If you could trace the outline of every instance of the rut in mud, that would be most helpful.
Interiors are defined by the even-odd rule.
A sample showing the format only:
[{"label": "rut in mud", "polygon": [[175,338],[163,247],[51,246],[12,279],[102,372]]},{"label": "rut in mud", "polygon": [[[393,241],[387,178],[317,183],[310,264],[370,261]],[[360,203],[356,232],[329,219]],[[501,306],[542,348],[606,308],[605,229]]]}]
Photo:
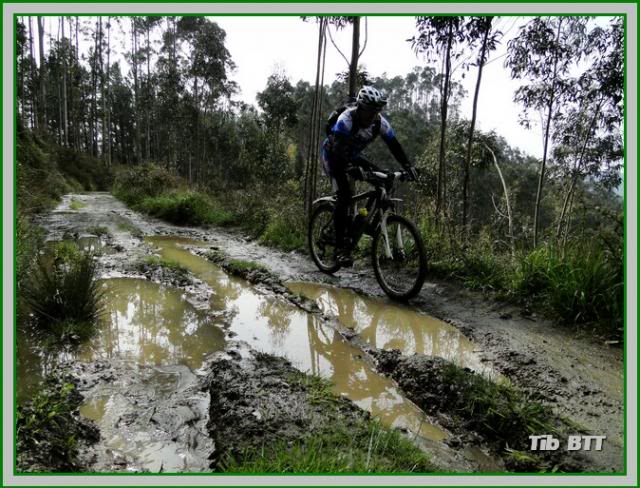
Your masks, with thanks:
[{"label": "rut in mud", "polygon": [[[102,251],[98,261],[110,309],[98,339],[77,351],[50,358],[24,337],[19,345],[19,378],[35,377],[53,363],[71,360],[86,399],[81,413],[96,422],[102,434],[88,469],[100,471],[210,471],[213,461],[234,435],[217,426],[215,405],[208,394],[218,350],[248,369],[257,351],[286,357],[294,367],[331,380],[335,391],[389,426],[399,427],[442,468],[451,471],[500,471],[504,466],[481,437],[461,446],[460,435],[447,423],[443,409],[425,414],[394,381],[378,372],[373,351],[396,349],[406,355],[417,354],[441,357],[498,381],[510,381],[596,434],[608,435],[604,451],[592,454],[580,468],[620,472],[622,464],[622,360],[620,350],[609,350],[571,337],[540,320],[519,319],[517,309],[501,308],[442,283],[428,283],[411,307],[396,305],[383,298],[368,268],[355,267],[332,277],[320,274],[305,256],[281,253],[259,245],[229,231],[177,227],[135,214],[107,193],[74,194],[73,198],[87,205],[79,210],[70,210],[71,195],[41,222],[51,240],[75,238]],[[255,261],[277,275],[277,281],[266,278],[253,285],[230,275],[203,257],[213,248],[229,257]],[[185,269],[152,266],[144,258],[155,254]],[[316,303],[315,310],[296,303],[294,293],[304,295]],[[88,231],[97,226],[105,226],[109,232],[100,239]],[[24,393],[34,385],[19,381]],[[287,395],[287,387],[278,394]]]}]

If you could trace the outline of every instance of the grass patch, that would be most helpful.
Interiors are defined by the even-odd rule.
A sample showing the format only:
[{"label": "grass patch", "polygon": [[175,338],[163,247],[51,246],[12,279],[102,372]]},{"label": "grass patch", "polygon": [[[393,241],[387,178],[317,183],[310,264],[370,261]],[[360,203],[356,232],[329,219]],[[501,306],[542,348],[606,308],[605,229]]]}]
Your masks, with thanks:
[{"label": "grass patch", "polygon": [[31,401],[17,407],[16,431],[17,469],[22,472],[69,472],[78,471],[80,467],[78,462],[79,444],[81,440],[96,441],[99,436],[96,430],[77,420],[82,399],[72,382],[64,378],[50,375],[45,380],[38,392]]},{"label": "grass patch", "polygon": [[161,267],[169,269],[174,271],[180,274],[186,275],[188,273],[188,269],[177,261],[167,259],[159,257],[155,255],[146,256],[143,260],[143,264],[153,267]]},{"label": "grass patch", "polygon": [[283,441],[257,449],[246,450],[238,457],[228,455],[221,464],[222,471],[232,473],[414,473],[434,472],[434,467],[425,455],[397,432],[383,428],[377,421],[363,421],[354,426],[334,425],[322,432],[292,443]]},{"label": "grass patch", "polygon": [[448,408],[467,421],[471,428],[489,438],[497,439],[510,446],[524,448],[530,434],[547,433],[558,433],[551,412],[541,404],[530,400],[524,395],[509,385],[496,383],[480,375],[471,373],[451,363],[447,363],[440,371],[440,383],[449,387],[451,393],[446,395]]},{"label": "grass patch", "polygon": [[87,232],[98,237],[100,237],[105,236],[109,234],[109,229],[105,226],[93,226],[88,228],[87,227]]},{"label": "grass patch", "polygon": [[32,314],[33,323],[38,331],[61,341],[82,341],[93,335],[96,330],[96,323],[102,312],[102,295],[96,280],[96,266],[92,255],[79,252],[74,244],[63,242],[56,245],[53,254],[53,263],[44,257],[38,260],[38,264],[22,289],[22,296],[26,305]]},{"label": "grass patch", "polygon": [[252,261],[238,260],[236,259],[232,259],[225,263],[224,268],[233,274],[240,275],[245,275],[249,273],[257,271],[258,272],[268,273],[269,272],[267,268],[259,264]]},{"label": "grass patch", "polygon": [[70,209],[76,211],[86,207],[86,204],[72,197],[70,205]]},{"label": "grass patch", "polygon": [[270,220],[266,228],[260,237],[260,242],[267,245],[275,247],[287,252],[295,250],[303,250],[306,246],[306,240],[304,232],[301,227],[292,222],[284,216],[278,215]]},{"label": "grass patch", "polygon": [[180,192],[145,198],[134,208],[148,214],[178,225],[199,225],[206,224],[224,226],[235,223],[235,219],[232,213],[225,210],[218,206],[208,197],[201,192]]},{"label": "grass patch", "polygon": [[123,219],[117,223],[116,227],[118,231],[122,232],[126,232],[130,233],[134,237],[142,238],[143,234],[141,230],[128,220]]}]

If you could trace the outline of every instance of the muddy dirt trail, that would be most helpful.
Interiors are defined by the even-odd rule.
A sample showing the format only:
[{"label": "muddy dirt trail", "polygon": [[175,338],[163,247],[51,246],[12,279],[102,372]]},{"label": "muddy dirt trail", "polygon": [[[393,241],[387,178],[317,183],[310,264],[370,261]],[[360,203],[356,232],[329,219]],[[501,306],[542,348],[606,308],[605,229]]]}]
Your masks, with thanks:
[{"label": "muddy dirt trail", "polygon": [[[523,316],[518,308],[489,301],[481,296],[444,282],[428,282],[410,305],[400,305],[385,299],[367,262],[330,276],[320,273],[305,254],[284,253],[261,245],[232,230],[176,227],[134,212],[106,192],[66,195],[60,206],[40,220],[49,240],[75,239],[84,246],[99,250],[99,271],[108,300],[108,319],[98,338],[71,357],[86,399],[82,414],[98,423],[102,439],[93,452],[90,469],[100,471],[208,471],[215,446],[209,428],[216,413],[203,384],[219,354],[243,358],[242,364],[252,364],[247,358],[259,351],[286,357],[297,369],[325,377],[334,384],[334,391],[390,426],[398,427],[433,457],[440,468],[450,471],[499,471],[505,468],[481,442],[463,447],[436,417],[427,416],[403,394],[392,380],[378,373],[370,351],[398,349],[405,355],[420,354],[438,356],[500,381],[508,381],[596,435],[607,435],[603,451],[587,453],[589,471],[621,471],[623,467],[623,351],[580,338],[537,316]],[[229,275],[201,256],[212,249],[233,259],[250,260],[267,268],[278,280],[265,279],[253,284]],[[35,378],[51,359],[26,344],[18,350],[22,358],[18,376]],[[148,257],[155,255],[181,264],[182,270],[151,266]],[[22,382],[23,394],[29,393],[28,381]],[[298,294],[311,299],[301,303]]]}]

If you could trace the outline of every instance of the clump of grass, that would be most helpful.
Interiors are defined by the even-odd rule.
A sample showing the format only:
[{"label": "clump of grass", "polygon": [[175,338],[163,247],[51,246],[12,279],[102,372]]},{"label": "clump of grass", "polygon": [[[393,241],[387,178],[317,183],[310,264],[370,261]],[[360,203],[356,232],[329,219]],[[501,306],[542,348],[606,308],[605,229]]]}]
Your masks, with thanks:
[{"label": "clump of grass", "polygon": [[129,232],[132,236],[141,238],[143,235],[142,231],[134,225],[134,224],[127,220],[123,220],[118,222],[116,227],[118,231],[125,232]]},{"label": "clump of grass", "polygon": [[306,243],[304,232],[299,222],[294,222],[285,215],[279,214],[271,218],[266,228],[260,237],[260,242],[280,249],[287,252],[295,250],[301,250],[305,249]]},{"label": "clump of grass", "polygon": [[227,454],[221,463],[221,471],[232,473],[250,472],[267,473],[417,473],[434,472],[434,467],[426,456],[397,432],[386,429],[374,421],[362,421],[355,425],[350,426],[335,424],[320,433],[292,442],[279,441],[272,445],[266,445],[261,449],[247,449],[239,456]]},{"label": "clump of grass", "polygon": [[76,211],[86,207],[86,204],[72,197],[70,205],[70,209]]},{"label": "clump of grass", "polygon": [[96,323],[102,312],[102,295],[96,279],[96,267],[93,257],[88,254],[78,253],[77,248],[73,250],[67,243],[60,243],[54,251],[54,263],[50,266],[45,258],[40,259],[36,268],[22,290],[22,296],[32,315],[34,324],[39,331],[62,341],[85,340],[96,332]]},{"label": "clump of grass", "polygon": [[180,274],[186,275],[188,272],[187,268],[177,261],[172,260],[159,257],[155,255],[146,256],[143,260],[144,264],[153,267],[161,267],[165,268],[170,269]]},{"label": "clump of grass", "polygon": [[451,392],[444,394],[449,409],[467,421],[470,427],[490,438],[496,439],[515,447],[523,447],[528,440],[528,435],[542,432],[549,433],[556,433],[555,422],[550,411],[538,402],[533,401],[511,386],[503,383],[495,383],[481,375],[473,373],[448,362],[440,371],[439,382]]},{"label": "clump of grass", "polygon": [[235,219],[232,213],[225,210],[220,207],[204,194],[197,192],[187,191],[189,192],[179,192],[144,198],[136,208],[148,214],[179,225],[198,225],[207,224],[224,226],[233,224]]},{"label": "clump of grass", "polygon": [[96,441],[98,437],[96,429],[78,421],[78,411],[82,398],[70,380],[56,376],[50,375],[45,380],[42,386],[30,402],[17,407],[16,431],[17,465],[19,471],[26,472],[51,471],[56,472],[71,472],[79,470],[78,454],[80,440]]},{"label": "clump of grass", "polygon": [[109,229],[105,226],[93,226],[88,228],[87,227],[87,232],[91,234],[99,237],[104,236],[109,234]]},{"label": "clump of grass", "polygon": [[598,250],[584,246],[567,250],[564,256],[548,247],[539,248],[520,258],[513,274],[510,291],[515,296],[523,300],[531,300],[551,311],[565,323],[572,324],[592,324],[598,327],[611,330],[622,326],[624,307],[624,277],[621,259]]},{"label": "clump of grass", "polygon": [[235,259],[231,259],[225,263],[225,269],[233,274],[240,275],[245,275],[249,273],[257,271],[258,272],[268,273],[267,268],[259,264],[252,261],[241,260]]}]

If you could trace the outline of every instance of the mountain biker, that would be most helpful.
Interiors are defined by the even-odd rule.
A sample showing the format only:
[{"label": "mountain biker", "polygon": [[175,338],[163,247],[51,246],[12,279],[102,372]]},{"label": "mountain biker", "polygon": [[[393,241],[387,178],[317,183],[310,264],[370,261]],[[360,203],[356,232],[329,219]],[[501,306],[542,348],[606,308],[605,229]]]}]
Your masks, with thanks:
[{"label": "mountain biker", "polygon": [[356,99],[356,107],[348,108],[341,113],[322,146],[322,155],[323,169],[330,179],[337,196],[337,201],[334,212],[334,220],[336,239],[336,259],[343,266],[352,265],[351,250],[345,238],[348,222],[348,213],[349,203],[352,196],[352,189],[347,175],[363,180],[363,170],[379,170],[374,164],[364,158],[361,153],[376,137],[379,133],[394,157],[407,172],[412,180],[418,179],[415,167],[411,164],[396,137],[395,132],[387,120],[380,112],[387,103],[387,97],[373,86],[364,86],[358,93]]}]

